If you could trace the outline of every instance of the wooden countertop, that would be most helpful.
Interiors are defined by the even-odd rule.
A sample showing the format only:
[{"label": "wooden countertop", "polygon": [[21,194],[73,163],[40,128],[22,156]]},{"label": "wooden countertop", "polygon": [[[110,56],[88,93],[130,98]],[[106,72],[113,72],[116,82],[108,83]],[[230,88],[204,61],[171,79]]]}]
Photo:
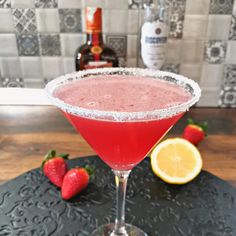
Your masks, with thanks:
[{"label": "wooden countertop", "polygon": [[[5,182],[31,169],[39,167],[45,153],[50,149],[55,149],[61,152],[66,152],[70,153],[71,157],[80,157],[94,154],[94,152],[82,138],[73,128],[63,116],[59,110],[50,106],[0,106],[0,184]],[[199,149],[202,155],[204,164],[203,168],[208,171],[236,186],[236,109],[200,108],[192,108],[174,127],[167,136],[180,136],[188,117],[190,117],[198,121],[209,120],[209,126],[208,137],[199,145]]]}]

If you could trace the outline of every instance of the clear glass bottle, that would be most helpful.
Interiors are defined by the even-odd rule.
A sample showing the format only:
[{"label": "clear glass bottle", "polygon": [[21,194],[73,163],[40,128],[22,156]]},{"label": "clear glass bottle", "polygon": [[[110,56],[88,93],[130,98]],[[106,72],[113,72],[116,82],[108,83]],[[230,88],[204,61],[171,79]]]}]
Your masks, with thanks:
[{"label": "clear glass bottle", "polygon": [[151,3],[146,3],[143,0],[143,8],[141,16],[142,18],[140,37],[140,45],[141,49],[140,51],[142,62],[145,67],[153,69],[161,69],[165,62],[166,56],[166,52],[167,42],[169,31],[169,25],[170,9],[168,4],[166,0],[155,0]]}]

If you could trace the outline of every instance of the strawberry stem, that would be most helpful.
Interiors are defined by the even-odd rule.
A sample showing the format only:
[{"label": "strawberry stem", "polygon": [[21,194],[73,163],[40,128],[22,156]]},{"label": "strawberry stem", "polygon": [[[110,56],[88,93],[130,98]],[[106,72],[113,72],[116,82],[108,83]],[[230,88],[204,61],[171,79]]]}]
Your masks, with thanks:
[{"label": "strawberry stem", "polygon": [[41,165],[41,168],[43,168],[44,164],[49,160],[55,158],[56,156],[61,157],[66,160],[68,160],[69,154],[66,154],[62,153],[58,155],[56,154],[56,150],[50,149],[52,150],[49,150],[45,156],[43,161]]},{"label": "strawberry stem", "polygon": [[193,119],[190,118],[187,120],[188,124],[196,125],[200,127],[201,127],[205,134],[206,136],[206,132],[208,128],[208,123],[209,122],[205,121],[202,123],[195,122]]},{"label": "strawberry stem", "polygon": [[48,158],[50,159],[56,156],[56,151],[54,150],[49,150],[46,155],[45,158],[45,159]]},{"label": "strawberry stem", "polygon": [[58,155],[58,156],[64,158],[62,159],[68,160],[69,154],[61,153],[59,154]]},{"label": "strawberry stem", "polygon": [[86,170],[90,177],[94,176],[95,168],[91,166],[87,165],[83,168]]}]

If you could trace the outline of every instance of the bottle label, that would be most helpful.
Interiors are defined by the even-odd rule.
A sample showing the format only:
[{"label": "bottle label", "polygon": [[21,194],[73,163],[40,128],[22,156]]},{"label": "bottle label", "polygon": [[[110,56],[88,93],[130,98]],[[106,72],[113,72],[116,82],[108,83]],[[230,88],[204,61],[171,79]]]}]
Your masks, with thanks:
[{"label": "bottle label", "polygon": [[89,61],[85,66],[84,64],[84,68],[87,69],[102,68],[107,67],[111,67],[114,65],[110,62],[106,61]]},{"label": "bottle label", "polygon": [[144,64],[149,68],[156,69],[160,69],[163,65],[165,61],[166,53],[166,49],[168,33],[168,25],[158,20],[154,22],[145,22],[142,27],[141,34],[141,54],[143,61]]},{"label": "bottle label", "polygon": [[98,54],[98,55],[102,53],[103,49],[99,46],[94,46],[89,50],[94,54]]}]

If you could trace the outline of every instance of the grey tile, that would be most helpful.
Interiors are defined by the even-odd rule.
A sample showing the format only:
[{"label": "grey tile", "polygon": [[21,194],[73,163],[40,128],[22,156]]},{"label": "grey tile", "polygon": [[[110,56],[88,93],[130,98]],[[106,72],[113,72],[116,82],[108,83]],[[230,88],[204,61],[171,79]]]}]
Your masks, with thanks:
[{"label": "grey tile", "polygon": [[179,39],[183,37],[184,18],[186,5],[186,0],[167,0],[167,4],[171,7],[170,24],[169,38],[177,38]]},{"label": "grey tile", "polygon": [[148,4],[153,3],[153,0],[128,0],[128,8],[131,9],[138,9],[140,6],[142,2],[143,4],[142,9],[144,6],[144,4]]},{"label": "grey tile", "polygon": [[10,8],[11,6],[11,0],[0,0],[0,8]]},{"label": "grey tile", "polygon": [[236,65],[225,65],[224,72],[223,82],[222,86],[224,87],[228,87],[235,88],[236,90]]},{"label": "grey tile", "polygon": [[58,6],[58,0],[35,0],[35,7],[38,8],[57,8]]},{"label": "grey tile", "polygon": [[59,9],[60,27],[60,31],[63,32],[73,32],[75,33],[82,32],[82,27],[81,14],[81,10],[79,9]]},{"label": "grey tile", "polygon": [[184,14],[176,12],[176,13],[171,14],[170,19],[170,26],[169,37],[172,38],[182,38],[183,34],[184,15]]},{"label": "grey tile", "polygon": [[236,88],[228,87],[223,87],[220,93],[220,98],[219,105],[222,107],[230,107],[235,108],[236,106]]},{"label": "grey tile", "polygon": [[234,1],[235,0],[211,0],[210,3],[209,14],[232,14],[233,7]]},{"label": "grey tile", "polygon": [[19,56],[39,56],[39,45],[38,38],[37,34],[17,34],[17,44],[18,48]]},{"label": "grey tile", "polygon": [[127,36],[125,35],[107,35],[106,37],[106,41],[107,45],[108,45],[115,50],[116,53],[118,57],[124,57],[126,56],[127,46]]},{"label": "grey tile", "polygon": [[24,87],[24,82],[22,78],[2,78],[2,87]]},{"label": "grey tile", "polygon": [[40,34],[39,37],[40,45],[41,55],[44,56],[60,56],[61,54],[60,38],[59,34]]},{"label": "grey tile", "polygon": [[236,15],[232,15],[230,27],[229,35],[229,39],[232,40],[236,40]]},{"label": "grey tile", "polygon": [[35,10],[33,9],[12,9],[13,18],[15,27],[15,31],[18,33],[36,33],[37,31],[36,23]]},{"label": "grey tile", "polygon": [[171,7],[172,11],[172,12],[176,12],[182,14],[182,16],[185,12],[186,4],[186,0],[168,0],[166,1],[169,6]]},{"label": "grey tile", "polygon": [[174,73],[179,73],[180,65],[181,64],[177,64],[167,63],[162,67],[162,70],[167,71]]},{"label": "grey tile", "polygon": [[126,67],[127,62],[125,57],[119,57],[118,59],[119,63],[119,67]]},{"label": "grey tile", "polygon": [[227,42],[225,41],[210,40],[205,44],[204,53],[204,60],[209,63],[216,64],[220,64],[224,63],[226,54]]},{"label": "grey tile", "polygon": [[24,87],[27,88],[37,88],[41,89],[45,87],[44,82],[43,84],[43,79],[39,78],[27,78],[29,79],[24,79]]}]

